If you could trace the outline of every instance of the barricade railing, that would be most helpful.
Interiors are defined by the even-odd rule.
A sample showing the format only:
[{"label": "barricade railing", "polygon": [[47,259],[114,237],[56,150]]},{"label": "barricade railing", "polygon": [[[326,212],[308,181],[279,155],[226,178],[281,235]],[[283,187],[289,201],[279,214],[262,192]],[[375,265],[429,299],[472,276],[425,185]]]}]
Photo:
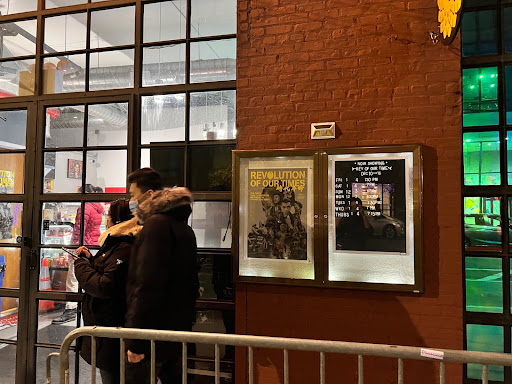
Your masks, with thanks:
[{"label": "barricade railing", "polygon": [[169,331],[125,328],[94,327],[83,327],[72,331],[65,337],[59,353],[51,353],[47,359],[47,383],[51,384],[51,358],[59,356],[59,384],[69,384],[69,352],[71,344],[76,338],[88,336],[92,338],[91,347],[91,366],[92,370],[91,384],[96,384],[96,344],[95,339],[99,337],[120,339],[120,368],[121,384],[125,384],[125,373],[126,357],[125,340],[147,340],[151,341],[150,371],[152,384],[156,381],[155,341],[182,343],[182,384],[187,384],[187,344],[192,343],[215,345],[215,384],[220,384],[220,345],[244,347],[248,348],[248,384],[254,384],[254,348],[282,349],[283,353],[284,369],[284,384],[289,384],[289,368],[288,357],[289,351],[305,351],[316,352],[320,354],[320,384],[325,384],[325,357],[326,353],[357,355],[358,359],[358,384],[364,384],[364,357],[368,356],[393,358],[398,359],[398,370],[397,374],[398,384],[404,384],[403,359],[438,361],[440,365],[439,374],[439,384],[445,384],[445,363],[449,362],[482,365],[482,384],[488,384],[489,376],[489,366],[512,366],[512,354],[441,349],[335,341],[243,335],[232,335],[209,333]]}]

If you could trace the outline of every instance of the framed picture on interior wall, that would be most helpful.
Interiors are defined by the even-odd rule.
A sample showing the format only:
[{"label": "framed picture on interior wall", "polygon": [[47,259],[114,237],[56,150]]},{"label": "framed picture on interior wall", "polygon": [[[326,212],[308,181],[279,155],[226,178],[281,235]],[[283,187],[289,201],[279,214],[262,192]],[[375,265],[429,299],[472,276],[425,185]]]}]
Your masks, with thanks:
[{"label": "framed picture on interior wall", "polygon": [[422,292],[423,287],[422,262],[422,150],[420,145],[365,148],[354,148],[326,151],[323,161],[327,174],[324,187],[327,192],[327,211],[328,220],[327,242],[327,260],[324,266],[326,285],[355,288]]},{"label": "framed picture on interior wall", "polygon": [[234,223],[235,277],[238,281],[267,282],[288,284],[292,282],[307,285],[315,285],[320,277],[320,264],[315,259],[314,226],[315,196],[318,192],[318,183],[315,174],[316,155],[314,151],[302,150],[285,151],[233,151],[234,182]]},{"label": "framed picture on interior wall", "polygon": [[69,159],[68,160],[67,178],[76,179],[81,179],[82,177],[83,161],[81,160]]}]

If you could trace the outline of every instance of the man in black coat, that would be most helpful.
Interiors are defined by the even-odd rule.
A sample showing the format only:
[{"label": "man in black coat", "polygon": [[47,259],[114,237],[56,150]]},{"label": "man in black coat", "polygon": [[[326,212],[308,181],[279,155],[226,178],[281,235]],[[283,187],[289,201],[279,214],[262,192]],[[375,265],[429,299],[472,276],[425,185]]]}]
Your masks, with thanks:
[{"label": "man in black coat", "polygon": [[[195,303],[198,296],[199,286],[197,262],[196,239],[193,231],[186,221],[191,214],[192,195],[188,189],[176,187],[155,191],[139,205],[135,213],[143,228],[136,238],[128,274],[126,327],[148,329],[191,331],[195,316]],[[172,343],[157,343],[157,374],[162,384],[181,383],[181,345]],[[131,340],[127,342],[128,356],[127,383],[149,384],[150,344],[144,341]]]}]

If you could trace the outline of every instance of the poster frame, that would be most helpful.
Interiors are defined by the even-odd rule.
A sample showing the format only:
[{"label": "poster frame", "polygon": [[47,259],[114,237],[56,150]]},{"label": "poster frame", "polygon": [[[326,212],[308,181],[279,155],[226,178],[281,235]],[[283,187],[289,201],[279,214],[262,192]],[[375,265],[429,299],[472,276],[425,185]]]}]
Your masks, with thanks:
[{"label": "poster frame", "polygon": [[329,204],[328,194],[331,187],[328,178],[329,156],[334,155],[364,155],[392,153],[412,153],[412,199],[413,221],[414,241],[411,246],[412,256],[414,260],[414,284],[408,284],[372,283],[357,281],[329,281],[329,272],[328,221],[326,218],[323,223],[323,232],[325,236],[325,248],[323,268],[324,282],[325,287],[402,292],[422,293],[424,289],[423,262],[423,160],[422,145],[393,145],[389,146],[361,147],[326,150],[322,154],[322,165],[324,170],[324,174],[322,190],[322,197],[325,215],[329,214],[332,208]]},{"label": "poster frame", "polygon": [[[254,150],[234,150],[232,155],[233,179],[233,240],[232,242],[234,282],[265,283],[287,285],[310,286],[322,286],[322,257],[319,256],[323,253],[321,241],[318,241],[320,234],[319,215],[318,213],[320,209],[318,195],[321,182],[318,178],[319,159],[317,150],[302,150],[287,149],[283,150],[270,150],[266,151]],[[311,215],[305,219],[313,223],[312,233],[313,247],[313,265],[314,275],[313,279],[304,279],[298,278],[251,276],[240,274],[241,259],[246,257],[245,253],[241,255],[240,234],[244,232],[239,208],[246,200],[248,196],[241,196],[241,160],[244,159],[275,162],[277,160],[286,161],[286,158],[296,158],[298,157],[310,157],[313,163],[312,181],[313,193]],[[277,262],[289,264],[296,262],[295,260],[280,260]],[[261,263],[269,265],[277,261],[270,259]],[[307,215],[306,211],[303,215]]]},{"label": "poster frame", "polygon": [[[423,259],[423,163],[422,146],[418,144],[406,144],[404,145],[390,145],[367,147],[351,147],[331,149],[289,149],[267,150],[234,150],[232,154],[233,188],[233,240],[232,244],[234,281],[244,283],[256,283],[333,288],[341,288],[355,290],[364,290],[419,293],[424,292]],[[356,281],[328,281],[328,275],[329,249],[328,245],[329,215],[330,211],[329,202],[329,192],[330,188],[328,175],[329,169],[328,159],[330,155],[355,154],[359,155],[385,153],[403,153],[409,151],[412,155],[412,181],[414,243],[412,247],[414,255],[414,284],[406,284],[371,283]],[[274,160],[278,158],[284,161],[288,158],[303,156],[311,157],[313,161],[313,225],[314,279],[249,276],[240,274],[240,259],[246,255],[240,255],[240,230],[241,232],[240,204],[247,200],[247,196],[241,196],[241,170],[240,163],[242,159]]]}]

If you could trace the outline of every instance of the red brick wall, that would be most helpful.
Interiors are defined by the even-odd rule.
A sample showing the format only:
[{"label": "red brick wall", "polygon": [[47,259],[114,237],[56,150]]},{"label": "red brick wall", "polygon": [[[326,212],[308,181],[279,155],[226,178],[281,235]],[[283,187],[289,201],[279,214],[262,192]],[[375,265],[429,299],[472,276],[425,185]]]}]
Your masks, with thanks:
[{"label": "red brick wall", "polygon": [[[460,56],[458,39],[449,47],[431,43],[428,32],[437,30],[436,1],[346,0],[238,0],[238,82],[237,99],[238,149],[312,148],[417,143],[425,144],[424,169],[424,224],[425,294],[419,295],[246,284],[238,284],[236,294],[238,333],[397,344],[459,349],[463,347],[460,185],[461,131]],[[267,384],[282,383],[282,355],[258,350],[255,357],[257,382]],[[307,354],[291,354],[292,383],[318,383],[318,356]],[[376,359],[366,362],[365,383],[396,382],[396,362]],[[356,364],[354,359],[338,359],[330,357],[327,361],[328,382],[345,377],[355,383]],[[433,383],[437,372],[430,364],[405,362],[406,383]],[[311,122],[337,121],[338,131],[336,140],[311,141],[309,137]],[[448,383],[461,383],[462,367],[448,365]],[[245,371],[241,352],[237,356],[237,383],[244,383]]]}]

